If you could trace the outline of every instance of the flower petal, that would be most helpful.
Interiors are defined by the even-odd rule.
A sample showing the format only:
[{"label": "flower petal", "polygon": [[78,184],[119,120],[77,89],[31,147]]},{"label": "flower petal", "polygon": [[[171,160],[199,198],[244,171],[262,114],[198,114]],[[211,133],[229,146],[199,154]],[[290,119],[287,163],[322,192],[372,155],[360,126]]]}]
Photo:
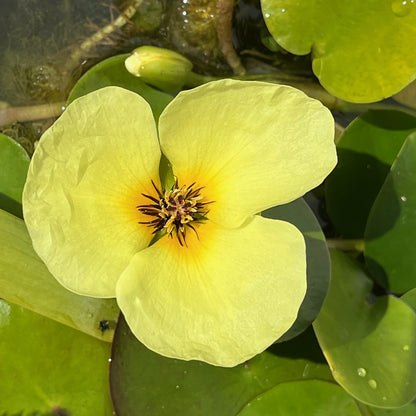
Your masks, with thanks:
[{"label": "flower petal", "polygon": [[203,186],[206,200],[215,201],[210,207],[209,218],[222,225],[232,227],[240,226],[245,218],[273,206],[289,202],[299,197],[322,182],[336,164],[336,153],[333,139],[334,127],[332,115],[322,104],[291,87],[259,82],[246,82],[230,80],[221,80],[181,93],[167,106],[159,120],[159,132],[162,151],[170,161],[181,185],[187,185],[196,181],[198,186]]},{"label": "flower petal", "polygon": [[135,206],[145,202],[141,192],[151,192],[151,179],[157,182],[160,154],[155,123],[149,105],[137,94],[115,87],[108,87],[82,97],[72,103],[58,120],[42,137],[32,159],[23,195],[24,217],[36,251],[56,278],[69,289],[80,294],[101,297],[115,297],[115,283],[134,254],[148,245],[152,237],[150,229],[138,223],[141,219]]},{"label": "flower petal", "polygon": [[303,237],[296,227],[286,222],[254,216],[247,225],[237,229],[222,228],[209,221],[197,225],[198,238],[192,231],[187,237],[187,247],[181,247],[175,238],[165,237],[147,249],[137,254],[122,275],[117,285],[117,300],[126,320],[136,337],[149,348],[165,356],[188,360],[195,359],[222,366],[233,366],[244,361],[261,352],[287,331],[296,319],[298,310],[306,292],[306,274],[305,245]]}]

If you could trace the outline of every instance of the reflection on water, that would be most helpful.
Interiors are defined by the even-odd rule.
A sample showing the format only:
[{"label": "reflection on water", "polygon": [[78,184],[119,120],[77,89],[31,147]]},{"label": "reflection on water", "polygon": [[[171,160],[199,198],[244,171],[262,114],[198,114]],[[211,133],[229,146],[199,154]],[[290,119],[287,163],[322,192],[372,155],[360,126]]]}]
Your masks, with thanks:
[{"label": "reflection on water", "polygon": [[100,1],[64,0],[55,2],[48,0],[0,0],[0,26],[4,32],[0,37],[0,101],[4,101],[13,106],[37,104],[64,100],[74,82],[87,67],[109,55],[130,51],[144,43],[178,50],[204,65],[212,64],[214,69],[225,65],[217,49],[215,22],[215,0],[108,0],[107,4]]},{"label": "reflection on water", "polygon": [[[131,51],[140,45],[154,45],[179,51],[191,59],[197,72],[214,75],[227,75],[231,71],[219,49],[216,30],[216,0],[108,0],[103,1],[67,0],[56,1],[46,0],[0,0],[0,50],[0,131],[18,140],[31,153],[33,149],[33,143],[52,122],[53,118],[35,123],[11,123],[9,118],[1,114],[1,108],[23,106],[36,106],[52,103],[60,110],[49,115],[58,115],[74,83],[89,67],[108,56]],[[243,2],[255,3],[259,11],[259,0],[239,0]],[[239,27],[239,13],[234,24]],[[35,118],[24,118],[31,121]]]},{"label": "reflection on water", "polygon": [[5,28],[5,32],[0,38],[0,100],[5,101],[14,106],[19,105],[28,105],[36,103],[59,100],[65,97],[74,68],[68,68],[66,63],[71,54],[78,46],[82,39],[91,34],[91,24],[101,25],[104,20],[110,21],[109,7],[104,7],[100,1],[86,2],[82,0],[67,0],[53,3],[49,0],[3,0],[0,4],[0,27]]}]

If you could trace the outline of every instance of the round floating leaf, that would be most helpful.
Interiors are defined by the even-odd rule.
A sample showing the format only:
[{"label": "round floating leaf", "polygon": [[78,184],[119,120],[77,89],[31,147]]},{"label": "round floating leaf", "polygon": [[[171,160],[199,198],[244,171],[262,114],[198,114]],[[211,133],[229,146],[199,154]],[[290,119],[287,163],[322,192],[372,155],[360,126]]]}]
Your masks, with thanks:
[{"label": "round floating leaf", "polygon": [[261,0],[262,8],[266,23],[275,40],[284,48],[294,54],[303,55],[312,52],[313,70],[323,86],[334,95],[348,101],[357,102],[368,102],[377,101],[396,93],[416,78],[416,55],[413,48],[416,43],[416,5],[413,1],[391,0],[337,0],[306,1],[292,0]]},{"label": "round floating leaf", "polygon": [[392,167],[375,201],[369,217],[365,233],[365,252],[366,262],[373,277],[384,287],[395,293],[403,293],[416,287],[416,264],[415,260],[416,250],[416,166],[416,132],[409,136]]},{"label": "round floating leaf", "polygon": [[326,241],[319,224],[315,216],[304,200],[301,198],[291,203],[271,208],[263,212],[262,216],[269,218],[287,221],[293,224],[303,233],[306,245],[307,265],[307,292],[299,310],[297,319],[289,330],[278,341],[285,341],[294,337],[303,331],[314,321],[320,310],[328,289],[330,276],[330,266],[329,255]]},{"label": "round floating leaf", "polygon": [[110,355],[110,345],[17,306],[11,305],[0,299],[0,375],[0,414],[15,415],[70,415],[85,416],[98,415],[109,416],[113,415],[108,386],[108,359]]},{"label": "round floating leaf", "polygon": [[159,91],[147,85],[139,78],[134,76],[127,71],[124,65],[125,60],[131,54],[124,54],[109,58],[99,63],[86,72],[75,85],[70,94],[68,100],[68,104],[74,100],[88,93],[107,86],[118,86],[135,92],[142,96],[150,105],[157,120],[165,106],[174,98],[170,95]]},{"label": "round floating leaf", "polygon": [[284,383],[280,384],[254,399],[245,406],[238,416],[315,416],[360,416],[361,414],[353,398],[346,393],[341,387],[335,384],[318,380],[303,381]]},{"label": "round floating leaf", "polygon": [[395,159],[406,138],[411,132],[416,130],[416,118],[403,112],[387,110],[372,110],[355,119],[348,127],[337,144],[338,163],[334,170],[326,180],[326,199],[328,213],[338,232],[348,238],[362,238],[369,213],[376,197],[388,173],[391,165]]},{"label": "round floating leaf", "polygon": [[403,407],[395,409],[393,409],[371,408],[372,413],[368,416],[415,416],[416,414],[416,402],[413,402]]},{"label": "round floating leaf", "polygon": [[0,208],[7,211],[16,216],[22,218],[22,210],[21,201],[23,187],[26,179],[29,162],[29,158],[25,150],[15,141],[6,135],[0,134]]},{"label": "round floating leaf", "polygon": [[331,380],[329,368],[323,361],[324,359],[312,331],[306,331],[298,337],[288,342],[274,345],[265,352],[245,363],[232,368],[215,367],[205,363],[194,361],[182,361],[161,356],[149,350],[136,339],[129,329],[124,319],[120,317],[114,338],[112,360],[110,371],[110,380],[113,402],[118,416],[152,416],[165,415],[198,416],[228,416],[237,414],[247,402],[281,382],[306,379],[314,379]]},{"label": "round floating leaf", "polygon": [[398,407],[409,403],[416,395],[416,379],[414,375],[416,371],[416,315],[412,309],[402,301],[392,296],[383,296],[370,303],[372,284],[359,265],[343,253],[333,250],[331,254],[332,268],[332,277],[329,291],[321,311],[313,326],[322,349],[332,369],[333,375],[340,385],[356,399],[368,404],[381,407]]}]

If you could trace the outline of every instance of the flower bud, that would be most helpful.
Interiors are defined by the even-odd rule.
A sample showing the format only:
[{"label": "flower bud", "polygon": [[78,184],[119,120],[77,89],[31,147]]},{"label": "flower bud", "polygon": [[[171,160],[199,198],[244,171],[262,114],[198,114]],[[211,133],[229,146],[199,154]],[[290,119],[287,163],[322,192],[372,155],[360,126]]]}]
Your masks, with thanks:
[{"label": "flower bud", "polygon": [[143,81],[162,90],[170,92],[176,92],[182,89],[186,82],[187,77],[191,72],[193,65],[190,61],[181,55],[171,50],[150,46],[143,46],[135,49],[125,62],[126,69],[132,74],[143,79]]}]

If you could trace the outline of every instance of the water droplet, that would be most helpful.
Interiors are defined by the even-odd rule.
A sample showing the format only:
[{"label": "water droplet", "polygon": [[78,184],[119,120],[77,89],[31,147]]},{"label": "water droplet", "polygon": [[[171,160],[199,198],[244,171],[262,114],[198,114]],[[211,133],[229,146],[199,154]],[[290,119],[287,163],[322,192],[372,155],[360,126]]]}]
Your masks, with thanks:
[{"label": "water droplet", "polygon": [[374,379],[370,379],[368,382],[369,386],[373,389],[376,389],[377,387],[377,383]]},{"label": "water droplet", "polygon": [[394,0],[392,3],[391,7],[394,14],[399,17],[404,17],[408,15],[412,10],[412,8],[415,4],[415,0]]},{"label": "water droplet", "polygon": [[358,376],[363,377],[365,377],[367,373],[366,369],[364,368],[358,368],[357,371]]},{"label": "water droplet", "polygon": [[111,363],[112,362],[112,358],[109,358],[108,361],[109,362]]},{"label": "water droplet", "polygon": [[406,200],[408,199],[404,196],[401,196],[400,199],[404,202],[408,201]]},{"label": "water droplet", "polygon": [[283,7],[281,10],[282,13],[285,13],[286,11],[285,7],[284,9]]},{"label": "water droplet", "polygon": [[176,385],[175,388],[178,389],[181,387],[178,385]]},{"label": "water droplet", "polygon": [[184,374],[186,375],[187,374],[187,370],[184,370],[183,373]]},{"label": "water droplet", "polygon": [[402,349],[404,350],[402,351],[409,351],[410,348],[409,345],[404,345]]},{"label": "water droplet", "polygon": [[270,18],[270,14],[269,13],[265,13],[265,18]]}]

